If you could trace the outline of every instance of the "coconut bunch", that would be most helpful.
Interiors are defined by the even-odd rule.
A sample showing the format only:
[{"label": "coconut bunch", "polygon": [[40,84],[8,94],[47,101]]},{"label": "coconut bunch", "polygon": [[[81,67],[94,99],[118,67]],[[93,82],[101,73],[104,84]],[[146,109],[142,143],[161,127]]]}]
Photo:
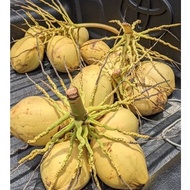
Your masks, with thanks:
[{"label": "coconut bunch", "polygon": [[[20,6],[35,23],[34,27],[25,20],[29,27],[28,31],[21,28],[25,33],[25,37],[15,41],[11,49],[11,66],[18,73],[25,74],[41,93],[41,96],[29,96],[21,100],[10,109],[10,127],[12,135],[29,145],[36,148],[18,161],[19,166],[39,155],[43,156],[39,164],[41,177],[46,190],[70,189],[80,190],[84,188],[92,178],[97,189],[102,190],[100,180],[110,187],[116,189],[139,189],[148,181],[149,175],[145,156],[138,139],[150,139],[159,140],[146,134],[140,134],[140,117],[144,118],[164,111],[168,98],[175,89],[175,76],[173,70],[168,64],[174,61],[168,57],[143,46],[139,42],[142,38],[159,42],[179,52],[178,48],[157,38],[152,38],[148,33],[162,29],[179,26],[179,24],[160,26],[140,32],[134,30],[139,21],[129,24],[118,21],[110,21],[118,24],[119,30],[110,26],[96,23],[86,23],[76,24],[71,21],[64,8],[53,0],[51,6],[62,15],[63,21],[58,20],[29,0]],[[113,36],[97,39],[90,39],[87,27],[101,28],[113,32]],[[40,67],[48,82],[42,81],[47,88],[42,87],[31,78],[28,73]],[[43,62],[45,54],[63,89],[64,93],[57,87],[57,83],[45,72]],[[43,17],[46,23],[46,27],[42,27],[27,10],[36,12]],[[68,87],[58,73],[67,73],[70,82]],[[58,100],[54,100],[48,93],[48,89],[55,94]],[[115,41],[112,46],[107,45],[109,40]],[[55,20],[58,27],[55,27]],[[73,71],[78,72],[72,75]],[[42,0],[47,5],[51,5]]]},{"label": "coconut bunch", "polygon": [[[117,29],[108,25],[103,24],[99,23],[74,23],[70,18],[65,9],[59,1],[51,0],[49,3],[44,0],[39,1],[57,13],[61,19],[59,19],[47,11],[40,7],[31,0],[23,2],[19,0],[15,3],[25,14],[26,18],[19,13],[19,11],[13,10],[18,16],[22,18],[24,22],[23,25],[26,27],[18,27],[17,25],[11,24],[23,33],[23,37],[19,39],[13,39],[10,52],[10,60],[11,66],[16,72],[21,73],[26,73],[34,70],[38,68],[45,55],[56,69],[57,71],[65,73],[67,68],[71,72],[79,69],[82,63],[81,60],[80,50],[79,50],[83,43],[89,40],[89,35],[88,28],[99,28],[107,30],[113,33],[118,33]],[[39,16],[42,19],[36,19],[33,15],[33,13]]]}]

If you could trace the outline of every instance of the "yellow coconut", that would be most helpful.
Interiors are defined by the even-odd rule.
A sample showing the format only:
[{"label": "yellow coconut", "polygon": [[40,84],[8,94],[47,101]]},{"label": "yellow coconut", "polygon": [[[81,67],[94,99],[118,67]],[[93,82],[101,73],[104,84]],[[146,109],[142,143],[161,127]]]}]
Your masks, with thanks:
[{"label": "yellow coconut", "polygon": [[150,76],[138,75],[138,77],[135,77],[131,80],[133,81],[133,85],[126,85],[125,90],[126,96],[130,96],[133,97],[133,101],[129,106],[132,112],[136,114],[139,114],[143,116],[149,116],[163,111],[166,105],[168,99],[165,91],[161,86],[157,85],[157,82],[151,77]]},{"label": "yellow coconut", "polygon": [[167,64],[163,62],[155,61],[143,61],[139,66],[137,70],[137,74],[139,74],[152,77],[160,86],[164,88],[167,94],[167,96],[171,95],[172,93],[175,89],[175,75],[173,69]]},{"label": "yellow coconut", "polygon": [[73,86],[77,88],[80,94],[83,101],[85,107],[93,106],[97,106],[98,105],[105,100],[105,102],[102,104],[112,104],[114,99],[114,98],[113,94],[107,98],[106,97],[112,92],[112,86],[109,79],[108,78],[103,72],[100,74],[100,67],[96,65],[90,65],[85,67],[74,77],[70,86]]},{"label": "yellow coconut", "polygon": [[[79,151],[78,147],[79,143],[76,139],[73,144],[73,149],[71,155],[63,168],[62,167],[63,164],[68,154],[71,145],[69,140],[58,143],[56,144],[55,144],[47,156],[42,162],[40,166],[40,172],[43,183],[47,190],[55,181],[55,184],[53,188],[55,190],[64,190],[69,189],[76,190],[80,190],[87,184],[90,179],[90,168],[87,159],[87,157],[85,149],[83,151],[81,159],[82,159],[82,162],[79,174],[80,175],[76,174],[77,170],[77,168],[79,168],[78,164],[79,160],[78,159]],[[73,181],[73,178],[75,175],[77,176]],[[59,171],[60,171],[59,175],[57,176],[56,176]]]},{"label": "yellow coconut", "polygon": [[[119,189],[140,189],[148,180],[148,173],[146,161],[145,156],[142,149],[139,144],[132,144],[128,143],[126,144],[118,142],[104,138],[101,138],[100,141],[106,153],[102,150],[99,143],[94,139],[92,139],[91,144],[94,154],[94,160],[97,173],[98,177],[107,185],[112,188]],[[131,136],[124,135],[116,131],[107,131],[106,134],[116,138],[124,139],[127,142],[137,143]]]},{"label": "yellow coconut", "polygon": [[[132,112],[128,109],[124,108],[120,108],[120,109],[116,111],[112,111],[106,114],[100,119],[100,123],[103,124],[107,125],[109,128],[116,129],[127,132],[138,132],[139,122],[137,118],[133,112]],[[107,130],[107,129],[103,127],[99,127],[95,126],[97,127],[99,131],[104,132],[108,131]]]},{"label": "yellow coconut", "polygon": [[42,41],[38,38],[30,36],[26,36],[16,41],[11,48],[10,53],[10,59],[12,68],[19,73],[24,73],[29,72],[34,70],[40,65],[40,61],[42,61],[44,56],[44,44],[42,44]]},{"label": "yellow coconut", "polygon": [[57,71],[66,73],[67,72],[67,68],[70,72],[74,71],[79,68],[79,64],[80,60],[78,52],[74,43],[70,38],[64,36],[58,35],[57,36],[53,36],[49,41],[47,45],[47,54],[48,58],[51,63],[55,68]]},{"label": "yellow coconut", "polygon": [[104,41],[95,39],[91,39],[89,40],[84,43],[83,44],[80,49],[80,54],[81,52],[82,57],[86,64],[90,65],[93,64],[98,64],[99,60],[103,58],[110,49],[110,48]]},{"label": "yellow coconut", "polygon": [[[30,96],[25,98],[20,101],[14,106],[11,108],[10,113],[10,126],[11,134],[26,143],[28,143],[28,140],[32,140],[36,136],[43,132],[51,125],[56,122],[60,118],[64,116],[64,113],[61,112],[61,110],[67,111],[67,108],[60,102],[55,102],[56,107],[47,98],[39,96]],[[58,125],[47,134],[39,139],[34,143],[29,143],[30,145],[35,146],[41,146],[46,145],[46,144],[50,139],[51,141],[52,136],[69,122],[68,120]],[[60,111],[57,110],[59,109],[56,108],[60,108]]]},{"label": "yellow coconut", "polygon": [[89,34],[88,30],[84,27],[79,27],[81,28],[76,28],[73,30],[74,38],[76,42],[79,46],[82,46],[83,43],[89,40]]}]

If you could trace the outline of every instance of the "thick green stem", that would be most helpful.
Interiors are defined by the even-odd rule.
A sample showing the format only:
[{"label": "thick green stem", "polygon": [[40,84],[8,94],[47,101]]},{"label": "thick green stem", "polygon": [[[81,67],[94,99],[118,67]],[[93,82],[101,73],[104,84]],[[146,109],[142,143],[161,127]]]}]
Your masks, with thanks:
[{"label": "thick green stem", "polygon": [[78,89],[76,87],[72,87],[70,88],[66,91],[66,94],[70,105],[72,114],[75,119],[75,120],[80,121],[78,120],[83,121],[86,119],[87,115],[87,113],[81,98],[78,92]]}]

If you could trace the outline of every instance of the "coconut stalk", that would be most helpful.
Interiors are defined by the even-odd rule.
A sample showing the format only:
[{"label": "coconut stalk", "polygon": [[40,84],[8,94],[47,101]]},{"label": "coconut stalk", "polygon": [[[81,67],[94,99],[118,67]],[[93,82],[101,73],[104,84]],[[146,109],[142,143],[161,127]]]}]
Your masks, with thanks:
[{"label": "coconut stalk", "polygon": [[73,87],[69,88],[66,92],[66,94],[70,105],[71,111],[71,115],[76,119],[74,120],[81,121],[85,121],[87,116],[87,112],[85,108],[81,98],[78,92],[78,89],[76,87]]}]

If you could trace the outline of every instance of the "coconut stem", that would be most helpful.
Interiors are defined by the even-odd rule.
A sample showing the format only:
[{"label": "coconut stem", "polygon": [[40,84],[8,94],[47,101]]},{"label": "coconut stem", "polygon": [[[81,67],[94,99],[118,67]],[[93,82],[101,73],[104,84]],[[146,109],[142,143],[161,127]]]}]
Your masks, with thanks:
[{"label": "coconut stem", "polygon": [[76,87],[73,87],[69,88],[66,92],[67,97],[70,105],[72,114],[76,121],[77,120],[84,121],[86,119],[87,115],[87,113],[81,98],[78,92],[78,89]]},{"label": "coconut stem", "polygon": [[98,28],[106,30],[111,32],[117,35],[119,34],[119,31],[115,28],[111,26],[105,24],[99,23],[80,23],[77,25],[81,27],[92,28]]}]

